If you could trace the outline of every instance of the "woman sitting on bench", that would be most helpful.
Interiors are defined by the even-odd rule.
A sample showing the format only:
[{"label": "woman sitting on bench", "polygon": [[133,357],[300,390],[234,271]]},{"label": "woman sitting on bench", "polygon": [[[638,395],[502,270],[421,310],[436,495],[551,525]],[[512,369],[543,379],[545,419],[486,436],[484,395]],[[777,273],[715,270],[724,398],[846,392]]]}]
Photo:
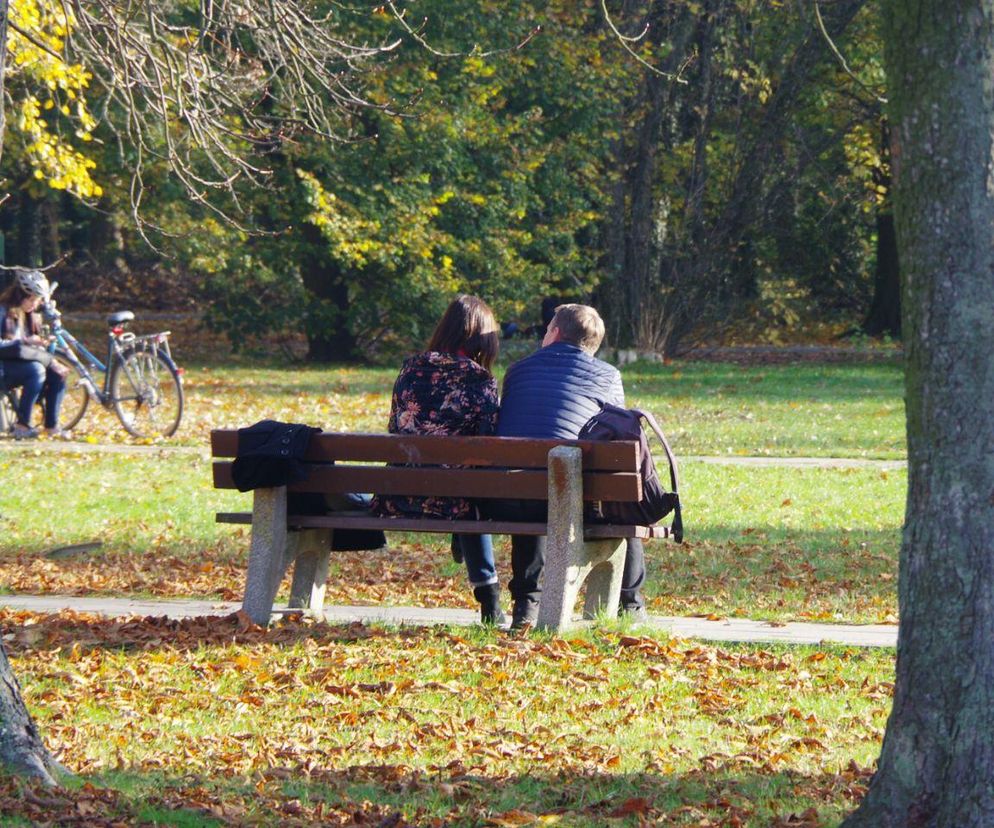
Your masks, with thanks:
[{"label": "woman sitting on bench", "polygon": [[[438,324],[425,351],[407,358],[394,385],[388,429],[390,433],[428,435],[491,435],[496,427],[498,408],[497,384],[490,370],[499,350],[499,328],[492,310],[483,300],[475,296],[461,295],[451,302]],[[500,607],[500,589],[494,561],[491,535],[456,535],[453,542],[461,550],[475,598],[480,602],[482,623],[501,624],[505,620]],[[428,517],[455,519],[476,516],[476,506],[466,498],[451,498],[386,495],[374,498],[373,511],[383,516]]]}]

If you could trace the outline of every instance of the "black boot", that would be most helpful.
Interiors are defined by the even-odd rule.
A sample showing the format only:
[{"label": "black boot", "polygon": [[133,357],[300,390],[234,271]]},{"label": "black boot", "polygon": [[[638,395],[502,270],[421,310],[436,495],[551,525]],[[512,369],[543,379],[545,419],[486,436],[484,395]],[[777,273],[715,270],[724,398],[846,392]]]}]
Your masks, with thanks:
[{"label": "black boot", "polygon": [[534,628],[537,624],[538,616],[539,604],[537,600],[530,596],[519,599],[515,599],[513,604],[511,629],[521,629],[526,626]]},{"label": "black boot", "polygon": [[500,626],[507,622],[500,605],[500,587],[498,583],[474,587],[474,595],[480,604],[481,608],[481,623]]}]

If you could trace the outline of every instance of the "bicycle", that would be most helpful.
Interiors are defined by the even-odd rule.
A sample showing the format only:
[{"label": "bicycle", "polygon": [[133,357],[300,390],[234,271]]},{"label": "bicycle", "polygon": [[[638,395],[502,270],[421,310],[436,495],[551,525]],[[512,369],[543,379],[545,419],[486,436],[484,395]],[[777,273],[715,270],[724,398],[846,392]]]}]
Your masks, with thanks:
[{"label": "bicycle", "polygon": [[[106,361],[102,362],[62,324],[62,316],[52,296],[57,286],[56,281],[42,305],[42,314],[52,337],[49,350],[53,357],[69,369],[66,394],[61,409],[60,426],[67,430],[74,428],[84,416],[91,399],[108,409],[112,408],[127,432],[136,437],[172,436],[179,427],[184,407],[182,372],[172,359],[168,341],[169,331],[139,336],[125,328],[135,317],[131,311],[119,311],[108,316],[107,352]],[[16,421],[17,389],[9,389],[0,394],[0,431],[11,432]],[[97,381],[97,374],[103,374],[102,384]]]}]

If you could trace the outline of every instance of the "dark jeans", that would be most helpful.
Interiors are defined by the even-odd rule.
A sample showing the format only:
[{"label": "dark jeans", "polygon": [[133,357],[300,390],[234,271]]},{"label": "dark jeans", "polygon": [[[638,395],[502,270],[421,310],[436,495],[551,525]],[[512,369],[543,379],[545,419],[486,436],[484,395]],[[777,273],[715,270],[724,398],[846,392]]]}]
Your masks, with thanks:
[{"label": "dark jeans", "polygon": [[59,411],[66,389],[65,380],[53,371],[44,367],[40,362],[27,360],[4,360],[2,365],[3,373],[2,383],[5,388],[20,388],[17,416],[18,422],[26,426],[30,425],[32,410],[39,397],[44,393],[45,411],[44,424],[46,428],[57,428]]},{"label": "dark jeans", "polygon": [[478,535],[460,534],[453,536],[460,545],[467,571],[468,578],[471,586],[476,587],[499,583],[496,571],[492,540],[491,535]]},{"label": "dark jeans", "polygon": [[[512,577],[508,588],[515,603],[537,603],[541,593],[540,580],[545,560],[546,537],[542,536],[513,535],[511,539],[512,547]],[[645,579],[644,547],[641,539],[631,537],[627,542],[626,556],[622,582],[620,602],[622,609],[631,610],[644,606],[640,591]],[[489,519],[533,522],[547,521],[547,502],[531,500],[492,500],[486,507],[486,514]]]}]

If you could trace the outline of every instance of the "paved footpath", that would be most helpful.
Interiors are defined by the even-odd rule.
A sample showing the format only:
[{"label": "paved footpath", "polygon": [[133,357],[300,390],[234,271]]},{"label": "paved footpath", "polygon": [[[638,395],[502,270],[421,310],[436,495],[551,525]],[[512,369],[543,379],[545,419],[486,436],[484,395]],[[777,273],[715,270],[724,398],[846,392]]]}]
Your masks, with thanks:
[{"label": "paved footpath", "polygon": [[[872,647],[896,647],[897,629],[896,625],[854,625],[801,623],[793,622],[784,624],[733,618],[714,620],[690,617],[650,616],[648,627],[680,637],[722,642],[747,642],[815,645],[825,643]],[[239,603],[184,600],[149,600],[122,598],[60,596],[0,595],[0,605],[37,612],[58,612],[64,609],[114,616],[164,616],[180,618],[230,614],[239,610]],[[371,606],[325,606],[326,619],[331,623],[372,622],[399,625],[470,625],[478,621],[478,611],[465,609]]]}]

